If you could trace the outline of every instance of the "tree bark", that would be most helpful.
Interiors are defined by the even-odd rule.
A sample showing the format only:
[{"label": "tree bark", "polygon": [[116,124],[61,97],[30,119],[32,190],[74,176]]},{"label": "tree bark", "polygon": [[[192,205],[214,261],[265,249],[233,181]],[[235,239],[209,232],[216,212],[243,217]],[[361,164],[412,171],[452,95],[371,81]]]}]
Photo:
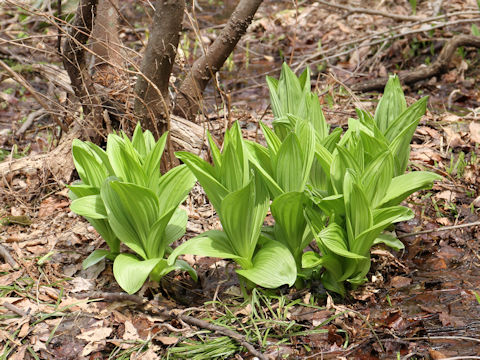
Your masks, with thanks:
[{"label": "tree bark", "polygon": [[135,100],[134,109],[135,115],[139,118],[142,123],[142,127],[150,130],[156,138],[169,129],[168,122],[170,99],[168,91],[169,81],[177,50],[182,23],[185,4],[185,0],[157,0],[155,3],[155,11],[149,38],[141,67],[142,74],[137,79],[135,90],[137,96]]},{"label": "tree bark", "polygon": [[263,0],[240,0],[230,18],[218,37],[208,49],[206,53],[193,64],[192,68],[183,82],[180,88],[176,100],[174,111],[176,115],[182,116],[194,122],[201,101],[203,92],[209,81],[216,72],[221,68],[228,57],[232,52],[238,42],[245,33],[262,1]]},{"label": "tree bark", "polygon": [[93,116],[93,120],[94,127],[101,123],[102,115],[101,102],[95,92],[92,79],[88,70],[86,59],[85,47],[92,31],[93,23],[96,12],[98,0],[81,0],[77,10],[75,18],[71,27],[63,48],[63,63],[71,81],[72,88],[79,99],[81,103],[85,117]]},{"label": "tree bark", "polygon": [[121,42],[118,33],[118,15],[116,12],[119,0],[98,0],[97,10],[95,19],[90,40],[92,50],[97,56],[95,60],[95,65],[100,66],[106,63],[108,66],[108,62],[112,62],[112,65],[122,66],[123,62],[120,50]]},{"label": "tree bark", "polygon": [[117,12],[119,0],[98,0],[97,10],[91,36],[89,41],[92,51],[96,54],[95,61],[95,82],[98,82],[107,87],[111,87],[121,75],[120,72],[124,64],[124,60],[122,54],[122,43],[119,37],[118,26],[118,16]]}]

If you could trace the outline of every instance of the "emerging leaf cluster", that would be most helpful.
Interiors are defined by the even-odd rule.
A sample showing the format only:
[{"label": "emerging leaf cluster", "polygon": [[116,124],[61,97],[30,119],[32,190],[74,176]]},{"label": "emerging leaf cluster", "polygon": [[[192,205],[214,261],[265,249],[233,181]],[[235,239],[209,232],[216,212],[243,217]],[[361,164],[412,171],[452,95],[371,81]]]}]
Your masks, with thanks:
[{"label": "emerging leaf cluster", "polygon": [[[108,136],[106,152],[91,143],[73,142],[73,157],[82,182],[70,186],[72,199],[72,210],[88,219],[108,244],[110,251],[98,250],[86,259],[84,265],[89,266],[105,257],[114,259],[114,274],[121,287],[130,293],[137,291],[149,275],[154,280],[177,268],[193,271],[185,262],[177,259],[182,253],[230,259],[238,264],[237,272],[243,285],[276,288],[284,285],[301,287],[314,278],[320,278],[326,289],[345,295],[345,281],[355,287],[363,283],[370,268],[370,248],[379,242],[400,250],[404,245],[391,233],[385,232],[392,224],[413,217],[412,210],[399,204],[413,192],[430,187],[439,175],[421,171],[405,173],[409,159],[411,138],[426,108],[427,99],[423,98],[408,108],[398,77],[391,77],[374,115],[357,109],[358,119],[349,119],[345,134],[340,127],[330,131],[317,96],[310,90],[310,74],[308,68],[298,77],[284,64],[279,80],[267,77],[274,119],[273,130],[261,123],[267,146],[243,139],[238,122],[226,132],[221,150],[207,133],[213,165],[191,153],[179,151],[176,155],[184,164],[160,176],[159,165],[166,138],[165,134],[157,143],[150,132],[137,128],[131,142],[125,134]],[[187,218],[186,213],[178,208],[197,178],[220,218],[223,230],[211,230],[189,240],[171,251],[169,245],[184,234]],[[264,222],[269,209],[275,221],[273,225],[265,226]],[[136,255],[120,253],[120,242],[129,247]],[[316,242],[320,252],[304,251],[312,241]]]},{"label": "emerging leaf cluster", "polygon": [[[156,281],[169,272],[175,269],[188,270],[195,279],[196,273],[181,259],[169,265],[164,256],[172,250],[168,246],[185,234],[187,219],[186,211],[177,207],[183,202],[193,186],[195,178],[185,165],[179,166],[160,176],[160,163],[166,140],[166,133],[156,142],[150,131],[142,132],[140,125],[137,125],[131,142],[123,132],[119,135],[113,134],[108,135],[106,152],[93,143],[74,140],[72,150],[74,162],[81,181],[70,186],[71,210],[87,219],[107,243],[109,250],[96,250],[82,263],[85,268],[91,266],[106,257],[114,262],[113,269],[115,278],[121,287],[129,293],[137,292],[149,276]],[[119,252],[121,242],[137,255]]]}]

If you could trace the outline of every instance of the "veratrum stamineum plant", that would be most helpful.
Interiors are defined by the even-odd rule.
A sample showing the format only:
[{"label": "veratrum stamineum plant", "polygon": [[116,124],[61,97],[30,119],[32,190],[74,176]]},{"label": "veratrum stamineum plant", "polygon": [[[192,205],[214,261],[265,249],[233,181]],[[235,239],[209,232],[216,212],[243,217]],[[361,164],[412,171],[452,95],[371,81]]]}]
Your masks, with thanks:
[{"label": "veratrum stamineum plant", "polygon": [[[410,153],[410,142],[416,127],[426,108],[426,98],[419,100],[408,109],[398,78],[393,76],[387,85],[374,117],[366,112],[358,110],[359,120],[350,119],[348,131],[340,138],[341,128],[329,134],[317,97],[311,93],[308,68],[298,79],[285,64],[279,80],[267,78],[275,118],[273,132],[265,126],[261,126],[268,144],[268,150],[257,144],[249,143],[252,163],[257,167],[273,196],[272,213],[275,217],[276,199],[289,198],[290,209],[295,209],[297,216],[303,207],[305,218],[322,254],[310,252],[303,254],[302,264],[304,268],[317,270],[323,266],[322,280],[326,288],[341,294],[345,294],[344,281],[350,282],[354,287],[366,281],[365,277],[370,267],[370,249],[372,245],[381,242],[398,249],[404,245],[392,235],[383,233],[392,223],[409,219],[414,215],[409,209],[398,205],[408,196],[418,190],[430,187],[439,176],[428,172],[415,172],[404,174]],[[289,164],[290,169],[297,169],[297,183],[302,182],[306,188],[297,187],[297,191],[307,194],[314,206],[305,200],[299,201],[300,195],[279,195],[283,189],[278,184],[278,178],[272,165],[279,148],[295,133],[299,144],[307,144],[312,148],[311,135],[299,135],[298,128],[299,121],[307,121],[315,130],[314,158],[308,179],[305,184],[305,172],[301,170],[305,160],[300,155],[302,148],[290,149],[294,154],[288,157],[297,164]],[[298,266],[298,249],[289,248],[296,257]],[[303,240],[307,241],[309,232],[303,232]],[[296,220],[290,223],[301,224],[299,215]],[[300,238],[298,232],[288,239]],[[305,243],[297,241],[299,247]]]},{"label": "veratrum stamineum plant", "polygon": [[186,152],[180,152],[176,154],[191,170],[195,174],[219,216],[224,231],[212,230],[189,240],[175,249],[169,258],[171,264],[179,254],[191,254],[216,257],[234,260],[240,267],[237,271],[241,278],[246,279],[250,282],[268,288],[274,288],[287,284],[291,286],[296,280],[296,269],[295,262],[287,247],[280,242],[265,236],[261,232],[263,223],[270,204],[269,192],[256,172],[250,169],[245,142],[242,138],[240,127],[237,122],[225,133],[223,152],[219,150],[210,135],[208,135],[214,166],[211,165],[197,156]]},{"label": "veratrum stamineum plant", "polygon": [[[73,144],[73,157],[81,182],[70,186],[72,202],[71,207],[72,211],[86,218],[105,240],[111,250],[97,250],[84,261],[84,267],[91,266],[105,257],[114,260],[114,276],[121,287],[130,294],[138,291],[148,277],[158,282],[162,276],[175,269],[187,270],[196,279],[196,273],[184,262],[180,260],[168,265],[165,257],[171,250],[168,246],[186,233],[187,213],[177,207],[185,200],[196,179],[186,166],[179,166],[160,176],[160,161],[163,151],[167,134],[164,134],[157,143],[149,131],[143,132],[138,124],[131,142],[123,132],[120,136],[111,133],[108,138],[106,151],[91,143],[75,140]],[[120,243],[124,244],[138,255],[120,253]]]}]

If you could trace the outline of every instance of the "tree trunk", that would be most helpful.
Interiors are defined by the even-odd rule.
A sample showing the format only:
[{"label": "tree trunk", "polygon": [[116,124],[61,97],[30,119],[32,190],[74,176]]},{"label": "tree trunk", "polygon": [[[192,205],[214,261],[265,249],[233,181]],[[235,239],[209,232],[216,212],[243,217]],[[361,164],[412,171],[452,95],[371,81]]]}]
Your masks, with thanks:
[{"label": "tree trunk", "polygon": [[137,95],[134,107],[135,115],[139,118],[142,123],[142,127],[150,130],[156,138],[169,129],[168,122],[170,99],[168,91],[169,81],[177,50],[182,23],[185,4],[185,0],[157,0],[155,3],[155,11],[149,39],[143,59],[141,67],[142,74],[138,77],[135,89]]},{"label": "tree trunk", "polygon": [[[76,15],[64,45],[63,50],[63,64],[68,73],[72,87],[82,106],[85,118],[93,117],[92,124],[94,128],[100,126],[102,117],[101,102],[95,92],[92,80],[88,70],[84,48],[90,36],[92,30],[94,17],[95,17],[98,0],[81,0],[78,6]],[[84,130],[88,129],[87,123],[83,125]],[[88,138],[88,131],[84,131],[85,134]]]},{"label": "tree trunk", "polygon": [[218,37],[208,49],[206,53],[194,63],[191,70],[182,84],[179,90],[174,111],[176,115],[182,116],[194,122],[204,90],[209,81],[217,71],[221,68],[228,57],[232,52],[238,42],[245,33],[262,1],[263,0],[240,0],[229,20]]},{"label": "tree trunk", "polygon": [[112,87],[120,76],[124,66],[124,62],[122,48],[122,43],[119,37],[118,28],[118,16],[117,12],[119,0],[98,0],[97,11],[93,27],[91,36],[89,41],[92,51],[96,54],[94,68],[96,73],[94,81],[108,87]]},{"label": "tree trunk", "polygon": [[97,10],[95,19],[90,40],[92,50],[97,56],[95,60],[95,66],[100,66],[106,63],[113,63],[110,65],[123,65],[123,60],[121,54],[121,42],[118,33],[118,15],[116,10],[118,7],[119,0],[98,0]]}]

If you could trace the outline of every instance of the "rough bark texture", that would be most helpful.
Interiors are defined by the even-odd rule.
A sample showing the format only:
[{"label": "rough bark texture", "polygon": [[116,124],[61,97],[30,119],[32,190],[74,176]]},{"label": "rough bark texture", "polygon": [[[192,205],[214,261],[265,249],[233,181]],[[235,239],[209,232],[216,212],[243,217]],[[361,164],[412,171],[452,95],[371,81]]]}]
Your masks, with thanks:
[{"label": "rough bark texture", "polygon": [[263,0],[240,0],[229,20],[218,37],[208,49],[206,53],[194,63],[191,70],[182,84],[179,90],[174,111],[175,114],[186,118],[193,121],[198,111],[203,92],[207,84],[212,77],[222,66],[235,47],[239,40],[245,33],[262,1]]},{"label": "rough bark texture", "polygon": [[118,31],[118,15],[116,11],[118,7],[119,0],[98,0],[97,10],[90,41],[92,51],[98,56],[95,59],[95,66],[100,68],[109,67],[116,71],[115,66],[122,67],[123,61],[121,51],[121,44]]},{"label": "rough bark texture", "polygon": [[[446,42],[437,59],[430,65],[425,67],[421,67],[413,71],[400,72],[398,75],[402,84],[411,84],[422,80],[427,79],[447,71],[453,55],[454,55],[457,48],[461,46],[470,46],[480,48],[480,37],[465,35],[457,35]],[[359,83],[352,86],[352,90],[359,91],[364,91],[383,90],[389,78],[379,78],[373,80]]]},{"label": "rough bark texture", "polygon": [[169,107],[170,103],[168,92],[169,80],[176,54],[182,22],[185,4],[184,0],[157,0],[154,5],[155,11],[149,39],[143,59],[141,69],[143,76],[138,77],[135,89],[137,95],[134,108],[135,113],[142,123],[142,127],[151,130],[156,138],[169,129],[168,122]]},{"label": "rough bark texture", "polygon": [[79,99],[82,105],[85,117],[92,116],[96,125],[102,118],[102,112],[100,99],[96,96],[92,80],[87,68],[85,46],[90,36],[96,11],[98,0],[81,0],[77,9],[76,15],[63,48],[63,60],[64,66],[68,73],[72,87],[76,95]]}]

